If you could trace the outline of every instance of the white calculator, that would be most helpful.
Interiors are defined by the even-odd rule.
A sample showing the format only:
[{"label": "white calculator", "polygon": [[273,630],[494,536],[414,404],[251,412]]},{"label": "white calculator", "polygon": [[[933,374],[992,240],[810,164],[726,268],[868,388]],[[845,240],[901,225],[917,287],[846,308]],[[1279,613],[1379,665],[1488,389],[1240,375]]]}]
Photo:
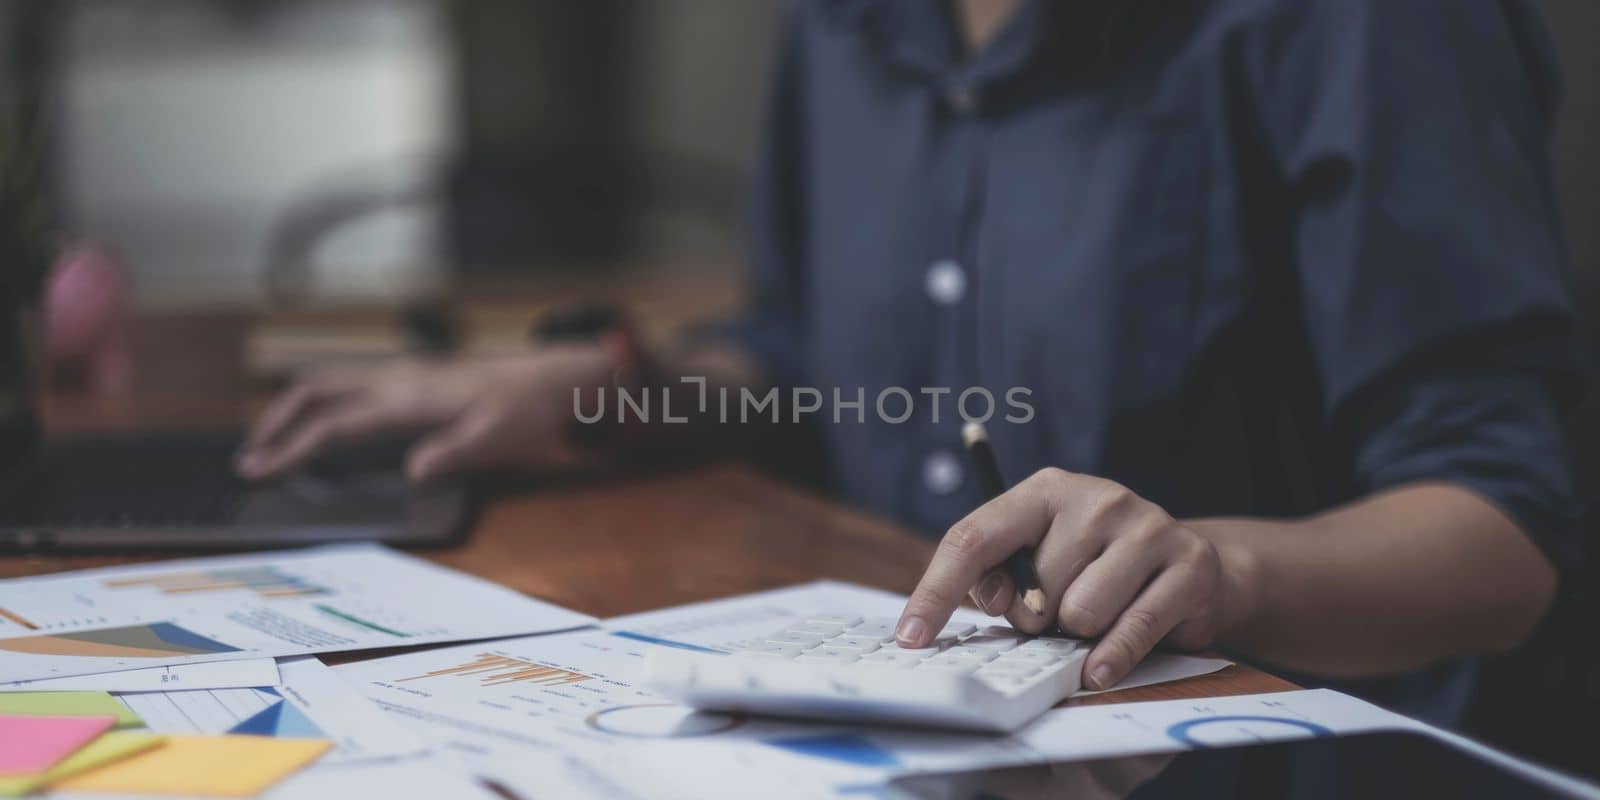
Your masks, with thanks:
[{"label": "white calculator", "polygon": [[700,710],[733,711],[867,723],[913,724],[997,732],[1013,731],[1078,690],[1087,646],[1072,639],[1028,636],[1008,627],[984,627],[954,622],[944,628],[932,647],[902,649],[893,638],[897,619],[826,613],[799,617],[791,624],[760,639],[728,643],[725,654],[655,647],[647,655],[644,684],[651,690]]}]

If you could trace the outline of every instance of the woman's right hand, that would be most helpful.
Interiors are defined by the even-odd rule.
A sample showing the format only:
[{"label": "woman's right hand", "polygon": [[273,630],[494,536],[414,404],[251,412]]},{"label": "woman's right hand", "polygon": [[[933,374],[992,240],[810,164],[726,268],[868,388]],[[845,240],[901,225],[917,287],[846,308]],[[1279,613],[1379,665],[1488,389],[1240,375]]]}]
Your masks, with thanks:
[{"label": "woman's right hand", "polygon": [[307,376],[275,398],[257,421],[239,457],[236,469],[246,478],[264,478],[285,472],[342,443],[388,434],[424,434],[407,456],[406,472],[413,481],[424,481],[449,473],[486,468],[557,472],[594,465],[594,455],[569,448],[564,437],[573,416],[573,389],[607,385],[612,380],[610,362],[602,348],[588,344],[552,346],[524,356],[442,361],[403,360],[376,366],[330,370]]}]

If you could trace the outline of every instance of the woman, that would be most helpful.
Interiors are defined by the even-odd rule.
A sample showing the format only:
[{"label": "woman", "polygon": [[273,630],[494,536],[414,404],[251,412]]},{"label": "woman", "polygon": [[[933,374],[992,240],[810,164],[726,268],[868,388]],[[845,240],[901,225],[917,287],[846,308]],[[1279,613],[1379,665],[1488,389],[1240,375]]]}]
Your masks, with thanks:
[{"label": "woman", "polygon": [[[1308,677],[1363,681],[1365,695],[1444,722],[1465,703],[1472,654],[1513,646],[1550,603],[1574,515],[1558,411],[1575,373],[1545,139],[1555,100],[1553,68],[1532,12],[1519,0],[1215,0],[1187,3],[1058,3],[1023,0],[849,0],[799,4],[785,30],[756,197],[755,314],[719,341],[652,355],[646,375],[707,377],[709,385],[813,387],[871,401],[890,386],[932,390],[904,423],[876,414],[818,426],[837,482],[848,498],[931,532],[949,530],[900,622],[901,644],[923,644],[965,596],[1025,631],[1053,627],[1099,639],[1084,667],[1091,688],[1113,685],[1154,645],[1219,646]],[[569,345],[510,361],[418,367],[300,385],[268,412],[240,466],[249,475],[280,471],[340,437],[393,426],[440,426],[409,461],[415,478],[488,465],[557,468],[595,460],[599,451],[569,443],[573,387],[605,386],[619,365],[603,346]],[[1034,414],[989,426],[1006,474],[1029,477],[987,504],[957,458],[962,417],[950,404],[963,388],[1022,389]],[[999,564],[1021,546],[1034,545],[1048,613],[1027,612]]]}]

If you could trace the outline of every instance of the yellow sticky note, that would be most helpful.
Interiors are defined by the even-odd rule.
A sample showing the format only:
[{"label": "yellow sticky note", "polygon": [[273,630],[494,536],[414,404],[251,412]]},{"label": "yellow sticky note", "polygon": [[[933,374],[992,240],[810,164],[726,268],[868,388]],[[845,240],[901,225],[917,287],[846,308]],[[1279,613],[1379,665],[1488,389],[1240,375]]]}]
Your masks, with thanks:
[{"label": "yellow sticky note", "polygon": [[159,747],[53,784],[51,788],[68,791],[245,797],[253,796],[316,759],[331,747],[331,742],[311,739],[283,739],[244,735],[171,736]]},{"label": "yellow sticky note", "polygon": [[35,792],[49,784],[132,755],[159,745],[164,738],[161,734],[139,731],[113,731],[97,738],[41,774],[0,778],[0,797],[21,796]]},{"label": "yellow sticky note", "polygon": [[36,692],[0,692],[0,714],[64,716],[92,716],[107,715],[115,717],[117,728],[142,726],[142,720],[117,698],[104,691],[40,691]]}]

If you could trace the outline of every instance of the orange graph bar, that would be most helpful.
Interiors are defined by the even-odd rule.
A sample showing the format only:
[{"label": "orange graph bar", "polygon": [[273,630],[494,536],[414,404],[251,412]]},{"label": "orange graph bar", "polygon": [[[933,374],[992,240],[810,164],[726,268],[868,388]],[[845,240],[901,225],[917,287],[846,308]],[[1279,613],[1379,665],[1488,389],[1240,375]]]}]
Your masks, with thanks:
[{"label": "orange graph bar", "polygon": [[482,686],[491,686],[519,682],[532,683],[536,685],[563,685],[588,680],[589,676],[557,668],[490,653],[478,654],[475,660],[464,664],[432,671],[420,675],[397,679],[401,682],[450,675],[478,675]]},{"label": "orange graph bar", "polygon": [[20,626],[32,630],[39,630],[38,626],[26,619],[4,608],[0,608],[0,617]]},{"label": "orange graph bar", "polygon": [[246,588],[251,588],[250,584],[238,581],[217,581],[206,583],[182,583],[174,582],[160,587],[163,592],[169,594],[179,594],[195,592],[201,593]]},{"label": "orange graph bar", "polygon": [[274,589],[265,589],[256,591],[260,596],[267,597],[288,597],[314,595],[322,595],[328,593],[321,588],[309,587],[298,587],[296,588]]}]

